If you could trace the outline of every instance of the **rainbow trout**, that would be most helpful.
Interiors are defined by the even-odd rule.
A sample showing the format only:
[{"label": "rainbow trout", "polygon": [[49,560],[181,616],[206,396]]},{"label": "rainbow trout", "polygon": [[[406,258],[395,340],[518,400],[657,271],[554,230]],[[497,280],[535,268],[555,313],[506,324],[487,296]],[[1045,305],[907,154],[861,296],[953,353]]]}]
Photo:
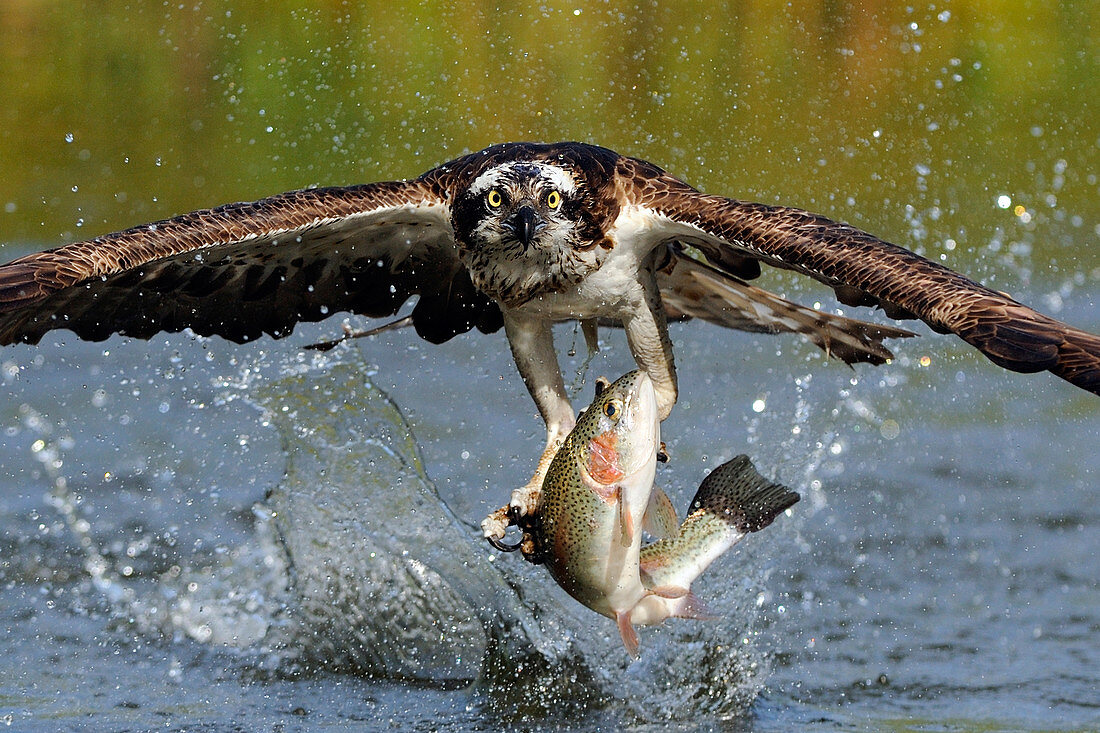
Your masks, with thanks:
[{"label": "rainbow trout", "polygon": [[[702,483],[685,521],[677,529],[675,512],[665,493],[653,486],[661,433],[652,381],[642,372],[634,370],[608,386],[598,382],[596,398],[579,419],[548,468],[535,514],[525,523],[535,545],[535,561],[544,562],[559,585],[581,604],[615,620],[627,652],[636,657],[640,646],[634,626],[656,624],[669,617],[708,618],[712,616],[690,589],[691,582],[716,558],[749,533],[766,527],[777,515],[798,501],[799,495],[758,475],[746,456],[740,456],[715,469]],[[641,547],[642,529],[664,539]]]}]

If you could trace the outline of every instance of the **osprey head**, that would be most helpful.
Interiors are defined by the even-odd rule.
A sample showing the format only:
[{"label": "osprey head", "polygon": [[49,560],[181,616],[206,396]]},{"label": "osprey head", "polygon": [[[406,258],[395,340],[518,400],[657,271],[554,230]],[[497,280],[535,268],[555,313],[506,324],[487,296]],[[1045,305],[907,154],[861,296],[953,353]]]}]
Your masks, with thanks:
[{"label": "osprey head", "polygon": [[504,255],[519,256],[532,249],[544,249],[568,245],[568,234],[575,229],[578,204],[578,183],[569,169],[542,161],[512,161],[493,166],[475,178],[456,203],[455,212],[456,236],[461,244],[472,248],[495,247]]},{"label": "osprey head", "polygon": [[480,290],[506,303],[516,303],[550,290],[559,290],[578,281],[599,264],[592,245],[603,237],[586,211],[588,193],[583,179],[569,167],[542,160],[511,160],[487,168],[455,197],[452,220],[461,258],[470,271],[473,282]]}]

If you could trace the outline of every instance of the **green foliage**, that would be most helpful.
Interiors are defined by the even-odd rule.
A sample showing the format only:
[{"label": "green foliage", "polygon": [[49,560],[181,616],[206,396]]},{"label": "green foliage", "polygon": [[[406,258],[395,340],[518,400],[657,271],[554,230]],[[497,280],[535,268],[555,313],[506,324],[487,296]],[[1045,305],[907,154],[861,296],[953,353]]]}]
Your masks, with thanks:
[{"label": "green foliage", "polygon": [[[563,4],[422,3],[199,0],[164,5],[107,0],[82,2],[4,2],[0,17],[0,243],[25,248],[53,245],[198,208],[299,187],[409,177],[460,153],[509,139],[576,139],[594,142],[659,163],[709,192],[809,207],[967,268],[990,260],[988,250],[1044,268],[1054,262],[1088,274],[1100,266],[1096,172],[1100,167],[1100,76],[1095,3],[965,1],[942,7],[837,2],[643,3],[625,8],[592,0]],[[1004,252],[1015,242],[1037,246],[1026,257]],[[1013,200],[1008,211],[995,205],[1001,193]],[[1027,222],[1014,214],[1017,205],[1027,208]]]}]

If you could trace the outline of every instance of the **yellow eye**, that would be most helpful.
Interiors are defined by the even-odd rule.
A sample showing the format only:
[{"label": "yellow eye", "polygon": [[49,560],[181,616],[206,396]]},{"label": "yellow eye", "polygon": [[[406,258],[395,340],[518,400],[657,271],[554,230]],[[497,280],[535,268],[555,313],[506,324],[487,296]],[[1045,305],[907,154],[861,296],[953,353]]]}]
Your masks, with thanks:
[{"label": "yellow eye", "polygon": [[613,419],[617,418],[621,412],[621,403],[617,400],[612,400],[605,404],[603,408],[603,414],[607,417]]},{"label": "yellow eye", "polygon": [[499,208],[502,204],[503,200],[500,191],[496,189],[493,189],[489,191],[487,198],[488,204],[493,208]]},{"label": "yellow eye", "polygon": [[546,201],[547,205],[550,209],[554,209],[558,208],[561,203],[561,195],[556,191],[551,191],[548,195]]}]

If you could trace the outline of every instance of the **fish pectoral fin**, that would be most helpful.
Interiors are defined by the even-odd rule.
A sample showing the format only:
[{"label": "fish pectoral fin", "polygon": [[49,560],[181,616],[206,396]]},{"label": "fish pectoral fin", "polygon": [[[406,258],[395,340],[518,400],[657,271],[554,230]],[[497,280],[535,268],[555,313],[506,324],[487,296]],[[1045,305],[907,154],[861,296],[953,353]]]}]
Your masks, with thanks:
[{"label": "fish pectoral fin", "polygon": [[691,594],[688,588],[676,586],[661,586],[659,587],[651,587],[647,588],[649,593],[666,599],[679,599]]},{"label": "fish pectoral fin", "polygon": [[616,504],[619,512],[620,544],[625,547],[630,546],[634,537],[635,529],[632,515],[626,503],[621,487],[616,489],[616,495],[617,499]]},{"label": "fish pectoral fin", "polygon": [[715,620],[719,617],[704,602],[693,593],[688,592],[679,599],[670,615],[673,617],[680,618],[702,620]]},{"label": "fish pectoral fin", "polygon": [[679,520],[672,502],[664,491],[654,486],[643,519],[643,529],[659,539],[669,539],[674,537],[678,534],[679,526]]},{"label": "fish pectoral fin", "polygon": [[640,656],[639,652],[640,644],[637,633],[630,621],[630,611],[625,612],[615,612],[615,618],[625,649],[632,658],[636,659]]}]

